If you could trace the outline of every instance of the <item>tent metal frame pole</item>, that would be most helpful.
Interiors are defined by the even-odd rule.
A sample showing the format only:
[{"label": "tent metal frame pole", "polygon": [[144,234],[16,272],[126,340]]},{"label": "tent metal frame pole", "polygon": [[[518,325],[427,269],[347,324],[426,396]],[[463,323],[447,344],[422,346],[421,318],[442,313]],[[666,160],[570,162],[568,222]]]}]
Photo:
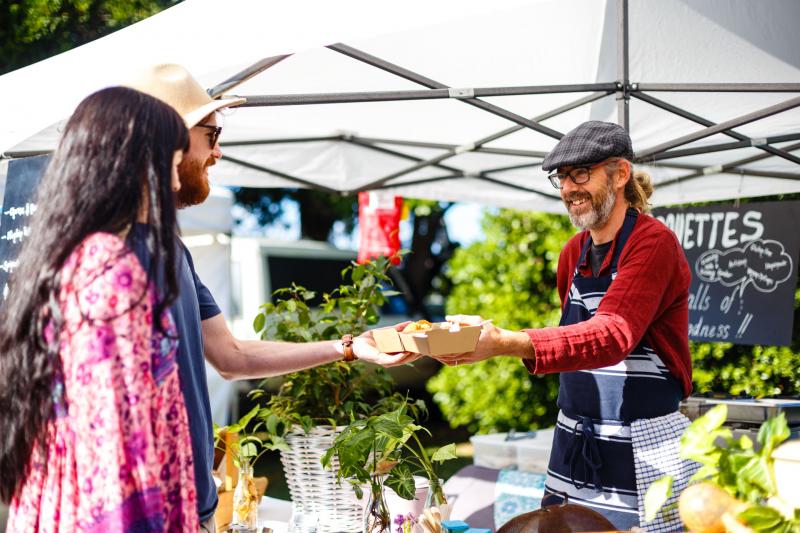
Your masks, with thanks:
[{"label": "tent metal frame pole", "polygon": [[800,84],[791,83],[759,84],[734,83],[728,84],[667,84],[630,82],[628,78],[629,74],[625,66],[621,64],[619,75],[622,81],[614,83],[603,83],[560,85],[491,87],[477,88],[446,88],[419,90],[374,91],[331,93],[309,93],[282,95],[239,95],[248,101],[236,107],[260,107],[374,102],[389,101],[406,101],[432,99],[465,99],[464,94],[472,94],[473,98],[523,95],[552,94],[597,91],[609,91],[621,93],[619,106],[624,109],[622,103],[628,103],[631,95],[638,92],[716,92],[746,93],[761,92],[767,93],[800,92]]},{"label": "tent metal frame pole", "polygon": [[723,171],[723,173],[730,174],[742,174],[750,176],[759,177],[776,178],[781,179],[800,180],[800,173],[794,173],[778,171],[764,171],[755,169],[741,168],[736,168]]},{"label": "tent metal frame pole", "polygon": [[391,101],[402,101],[436,99],[463,99],[461,95],[471,91],[474,97],[490,97],[522,95],[550,94],[598,91],[617,91],[617,83],[597,83],[595,84],[540,86],[477,88],[406,90],[337,93],[314,93],[283,95],[240,95],[248,101],[236,107],[258,107],[352,103]]},{"label": "tent metal frame pole", "polygon": [[730,92],[734,93],[743,92],[769,92],[773,93],[784,92],[800,92],[800,83],[655,83],[640,82],[632,84],[631,88],[632,92],[642,91],[653,92]]},{"label": "tent metal frame pole", "polygon": [[[523,128],[520,126],[513,126],[506,129],[478,140],[468,145],[458,146],[447,149],[445,153],[438,155],[396,172],[378,179],[359,188],[359,191],[365,190],[371,187],[377,186],[402,176],[429,166],[438,164],[445,160],[455,156],[461,153],[473,151],[478,148],[487,143],[514,132]],[[538,122],[575,108],[605,96],[605,93],[595,93],[568,104],[564,105],[534,118],[533,121]]]},{"label": "tent metal frame pole", "polygon": [[326,192],[339,194],[340,191],[294,176],[260,165],[256,164],[228,155],[223,155],[222,160],[237,164],[246,168],[260,171],[280,177],[287,180],[295,182],[313,189],[317,189]]},{"label": "tent metal frame pole", "polygon": [[0,154],[0,160],[5,159],[11,159],[29,157],[44,155],[50,155],[55,151],[51,149],[52,150],[31,150],[11,151]]},{"label": "tent metal frame pole", "polygon": [[509,171],[514,170],[530,168],[540,167],[542,163],[541,161],[539,162],[524,163],[522,164],[505,166],[501,167],[497,167],[485,169],[481,172],[488,173],[496,173]]},{"label": "tent metal frame pole", "polygon": [[244,141],[232,141],[220,142],[220,147],[253,146],[276,144],[300,143],[311,142],[316,142],[335,141],[342,140],[343,135],[336,135],[332,136],[306,137],[275,139],[252,140]]},{"label": "tent metal frame pole", "polygon": [[424,178],[398,183],[390,184],[386,184],[382,186],[376,187],[370,190],[391,190],[392,188],[417,185],[420,185],[433,182],[464,178],[465,174],[463,172],[459,172],[453,174]]},{"label": "tent metal frame pole", "polygon": [[[541,122],[600,99],[614,93],[615,89],[607,89],[607,90],[595,92],[569,103],[565,104],[538,116],[533,119],[537,122]],[[524,129],[524,126],[515,125],[485,137],[475,142],[479,147],[490,142]]]},{"label": "tent metal frame pole", "polygon": [[[768,178],[796,180],[800,180],[800,173],[775,172],[769,171],[763,171],[739,167],[724,168],[715,172],[717,174],[727,174],[737,176],[763,177]],[[658,188],[688,181],[707,175],[705,172],[697,172],[673,178],[654,184],[655,187]]]},{"label": "tent metal frame pole", "polygon": [[[749,157],[714,167],[705,167],[687,175],[675,177],[655,184],[655,186],[659,187],[689,180],[707,175],[713,173],[734,173],[739,174],[741,169],[741,165],[757,162],[773,156],[775,154],[763,153],[758,155]],[[784,148],[785,151],[789,152],[800,149],[800,143],[795,143]]]},{"label": "tent metal frame pole", "polygon": [[629,31],[628,0],[618,0],[617,4],[618,18],[618,32],[617,36],[618,56],[617,62],[618,76],[618,93],[617,100],[618,122],[626,131],[630,131],[630,108],[629,57]]},{"label": "tent metal frame pole", "polygon": [[[713,127],[718,126],[718,124],[659,99],[643,93],[634,93],[635,97],[650,104],[697,123],[709,127]],[[795,163],[800,164],[800,159],[793,155],[785,151],[756,141],[754,145],[761,150]],[[755,140],[745,135],[730,129],[727,129],[720,132],[728,136],[741,141],[748,141],[752,142]]]},{"label": "tent metal frame pole", "polygon": [[688,156],[752,147],[759,148],[763,148],[764,145],[796,140],[800,139],[800,134],[789,134],[757,139],[747,139],[736,142],[715,144],[701,147],[678,150],[672,150],[652,155],[647,161],[656,161]]},{"label": "tent metal frame pole", "polygon": [[287,58],[293,54],[285,54],[283,55],[278,55],[265,58],[257,62],[213,87],[207,91],[211,98],[215,98],[255,76],[261,73]]},{"label": "tent metal frame pole", "polygon": [[461,174],[439,176],[417,180],[410,180],[405,182],[390,184],[384,184],[371,190],[390,190],[394,188],[403,187],[411,185],[419,185],[432,182],[449,180],[454,179],[470,178],[487,181],[513,190],[535,194],[551,200],[561,200],[559,197],[545,193],[541,191],[514,184],[508,183],[483,174],[459,173]]},{"label": "tent metal frame pole", "polygon": [[[775,154],[767,153],[764,153],[752,156],[735,161],[723,166],[724,168],[735,167],[763,160],[773,156]],[[789,153],[800,149],[800,143],[795,143],[788,146],[783,147],[783,150]]]},{"label": "tent metal frame pole", "polygon": [[[418,162],[423,160],[422,158],[380,146],[361,141],[357,138],[347,136],[342,139],[342,141],[383,153],[397,157]],[[441,164],[433,164],[433,166],[456,173],[463,173],[463,169]]]},{"label": "tent metal frame pole", "polygon": [[[331,44],[327,48],[375,67],[432,89],[452,89],[452,88],[431,79],[347,45],[343,43]],[[501,107],[475,98],[468,91],[460,100],[468,104],[526,127],[553,138],[560,139],[563,134]]]},{"label": "tent metal frame pole", "polygon": [[[350,135],[336,135],[338,136],[294,138],[247,141],[237,141],[222,143],[223,147],[245,146],[299,142],[330,141],[343,141],[399,157],[419,162],[423,159],[405,153],[379,146],[375,143],[394,144],[448,150],[454,153],[459,146],[439,143],[431,143],[385,139],[376,139],[362,138]],[[502,155],[525,157],[543,158],[547,152],[542,152],[483,147],[479,144],[490,142],[521,130],[523,126],[515,125],[477,141],[474,151]],[[549,111],[539,116],[534,120],[542,121],[595,101],[615,92],[609,88],[605,90],[593,93]],[[538,162],[497,169],[490,169],[484,172],[502,171],[518,168],[534,167],[542,163]],[[430,165],[463,174],[463,170],[431,161]]]},{"label": "tent metal frame pole", "polygon": [[475,176],[464,176],[467,177],[474,177],[498,185],[504,186],[512,189],[535,194],[551,200],[555,200],[562,201],[561,197],[538,190],[514,184],[511,184],[490,176],[482,172]]},{"label": "tent metal frame pole", "polygon": [[[454,144],[407,140],[354,136],[354,138],[367,143],[386,144],[392,144],[400,146],[407,146],[423,148],[449,150],[459,146]],[[542,158],[546,156],[547,152],[516,149],[482,147],[478,147],[473,151],[501,155]]]},{"label": "tent metal frame pole", "polygon": [[658,153],[702,139],[718,133],[720,133],[800,106],[800,96],[799,96],[780,103],[749,113],[687,135],[682,136],[650,148],[638,153],[637,157],[641,159],[645,159],[649,156]]}]

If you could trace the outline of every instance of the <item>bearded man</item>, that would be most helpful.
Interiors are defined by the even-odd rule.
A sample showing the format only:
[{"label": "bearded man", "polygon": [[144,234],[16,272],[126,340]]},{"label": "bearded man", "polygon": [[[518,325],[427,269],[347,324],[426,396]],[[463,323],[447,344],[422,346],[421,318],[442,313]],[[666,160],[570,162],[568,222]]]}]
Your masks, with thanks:
[{"label": "bearded man", "polygon": [[[679,440],[689,421],[678,410],[680,400],[691,392],[691,361],[688,344],[688,302],[690,270],[677,238],[665,225],[647,214],[652,185],[648,175],[632,171],[633,146],[627,131],[615,124],[590,120],[566,134],[542,162],[544,171],[557,170],[547,178],[560,193],[572,223],[581,231],[569,240],[559,257],[557,283],[562,305],[560,326],[514,332],[485,323],[475,352],[437,357],[446,364],[470,363],[501,355],[519,357],[532,374],[560,373],[559,411],[546,482],[547,505],[566,497],[571,503],[584,505],[606,516],[618,531],[641,525],[649,531],[680,530],[680,521],[661,517],[644,525],[643,496],[650,483],[665,474],[674,475],[673,494],[678,494],[694,471],[693,463],[683,462],[678,455]],[[448,319],[475,324],[484,321],[481,317],[459,315]]]},{"label": "bearded man", "polygon": [[[217,493],[211,474],[214,451],[211,412],[204,361],[206,360],[226,379],[254,379],[290,373],[339,360],[352,361],[359,358],[377,364],[390,360],[390,356],[378,352],[369,332],[357,338],[347,335],[340,341],[297,343],[240,340],[233,337],[212,295],[196,273],[191,255],[183,243],[179,242],[178,262],[179,296],[170,309],[176,324],[179,340],[177,357],[182,391],[187,409],[193,452],[200,532],[215,532],[214,514],[218,502]],[[164,101],[178,111],[189,129],[190,143],[178,170],[181,187],[176,199],[177,208],[182,208],[202,203],[210,192],[208,171],[222,155],[219,143],[222,126],[218,124],[218,110],[244,103],[244,98],[212,99],[188,71],[179,65],[164,64],[152,67],[141,73],[129,86]],[[141,225],[135,225],[129,233],[128,242],[146,268],[150,263],[150,253],[145,240],[148,231]]]}]

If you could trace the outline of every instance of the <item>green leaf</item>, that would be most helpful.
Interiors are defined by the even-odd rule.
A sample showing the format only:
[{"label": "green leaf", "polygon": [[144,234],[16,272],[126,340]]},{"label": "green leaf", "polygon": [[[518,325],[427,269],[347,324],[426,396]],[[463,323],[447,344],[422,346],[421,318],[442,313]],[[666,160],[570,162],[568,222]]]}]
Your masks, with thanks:
[{"label": "green leaf", "polygon": [[373,427],[376,433],[399,439],[403,436],[404,431],[402,426],[395,420],[393,420],[384,416],[376,420]]},{"label": "green leaf", "polygon": [[664,505],[672,494],[672,488],[673,480],[672,476],[665,476],[653,482],[648,488],[644,497],[645,521],[649,522],[655,519],[659,511]]},{"label": "green leaf", "polygon": [[351,278],[353,282],[357,283],[363,279],[365,272],[363,265],[359,265],[359,266],[353,269],[352,273]]},{"label": "green leaf", "polygon": [[329,448],[321,458],[321,463],[324,469],[330,469],[330,464],[333,457],[335,453],[335,448]]},{"label": "green leaf", "polygon": [[287,442],[284,438],[280,437],[273,436],[271,440],[271,444],[269,445],[269,449],[273,450],[286,451],[290,451],[291,449]]},{"label": "green leaf", "polygon": [[775,417],[769,419],[762,424],[758,433],[757,440],[762,446],[761,454],[765,457],[770,457],[775,447],[782,442],[790,437],[790,433],[787,422],[785,417],[785,413],[781,412]]},{"label": "green leaf", "polygon": [[727,418],[727,406],[724,404],[718,404],[696,420],[690,426],[706,433],[710,433],[722,426]]},{"label": "green leaf", "polygon": [[456,446],[454,443],[450,443],[436,450],[431,457],[431,462],[444,462],[444,461],[457,458],[456,450]]},{"label": "green leaf", "polygon": [[750,459],[743,468],[738,471],[738,478],[748,482],[761,488],[768,495],[775,495],[775,490],[774,483],[771,476],[768,463],[765,457],[758,456]]},{"label": "green leaf", "polygon": [[389,297],[401,295],[404,293],[394,290],[383,290],[382,292],[383,296],[388,298]]},{"label": "green leaf", "polygon": [[776,527],[783,521],[783,516],[775,508],[764,506],[750,506],[736,517],[742,520],[753,529],[757,531],[766,531]]},{"label": "green leaf", "polygon": [[393,489],[397,495],[404,499],[409,500],[414,499],[416,491],[415,483],[413,478],[413,474],[408,466],[404,464],[399,464],[391,470],[384,484]]},{"label": "green leaf", "polygon": [[256,446],[252,442],[248,442],[240,447],[240,455],[244,457],[253,457],[258,454]]},{"label": "green leaf", "polygon": [[258,313],[254,319],[253,326],[255,333],[261,333],[264,329],[266,322],[266,315],[263,313]]},{"label": "green leaf", "polygon": [[717,467],[712,465],[702,465],[697,471],[690,479],[689,481],[692,482],[700,481],[715,477],[719,471]]},{"label": "green leaf", "polygon": [[279,420],[278,416],[274,413],[270,413],[266,418],[266,426],[268,433],[273,434],[277,434],[277,427]]},{"label": "green leaf", "polygon": [[255,406],[253,409],[239,419],[239,421],[234,424],[228,426],[226,430],[230,433],[239,433],[243,431],[255,415],[259,412],[260,408],[259,406]]}]

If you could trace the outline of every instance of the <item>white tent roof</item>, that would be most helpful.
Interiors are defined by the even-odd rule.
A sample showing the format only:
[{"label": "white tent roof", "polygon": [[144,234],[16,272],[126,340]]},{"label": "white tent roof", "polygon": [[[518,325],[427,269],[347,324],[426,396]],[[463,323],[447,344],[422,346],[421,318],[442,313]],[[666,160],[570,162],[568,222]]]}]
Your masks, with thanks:
[{"label": "white tent roof", "polygon": [[[226,116],[223,149],[226,159],[212,169],[212,179],[218,184],[292,188],[304,183],[339,191],[390,186],[403,196],[474,202],[556,212],[564,210],[537,164],[561,134],[587,119],[618,121],[618,98],[629,95],[629,125],[634,145],[656,182],[655,205],[783,193],[800,192],[800,159],[791,154],[800,135],[800,34],[794,29],[800,17],[800,3],[793,0],[659,0],[558,0],[477,2],[460,0],[407,1],[394,8],[371,1],[265,3],[259,0],[190,0],[98,41],[0,77],[0,101],[5,102],[0,130],[0,149],[10,153],[53,148],[57,134],[55,123],[68,115],[80,99],[93,90],[128,79],[133,68],[168,60],[185,64],[207,87],[214,87],[264,57],[295,53],[230,90],[266,106],[238,108]],[[522,126],[514,133],[487,140],[492,135],[593,94],[596,101],[540,121],[545,133]],[[499,107],[499,117],[458,98],[430,98],[448,93],[446,87],[474,89],[482,101]],[[620,13],[627,6],[629,55],[627,85],[620,53]],[[728,84],[727,92],[663,91],[665,84]],[[739,142],[740,148],[694,155],[678,152],[662,160],[662,152]],[[365,61],[382,62],[383,70],[322,45],[339,42],[367,55]],[[670,142],[726,121],[735,132],[697,136],[689,143]],[[343,99],[372,100],[413,96],[416,100],[277,105]],[[452,155],[435,164],[399,175],[417,162],[444,154]],[[581,85],[573,91],[542,94],[542,86]],[[762,84],[753,93],[736,84]],[[779,113],[761,111],[777,104]],[[672,106],[684,117],[661,108]],[[618,80],[627,91],[615,90]],[[509,87],[511,96],[500,96]]]}]

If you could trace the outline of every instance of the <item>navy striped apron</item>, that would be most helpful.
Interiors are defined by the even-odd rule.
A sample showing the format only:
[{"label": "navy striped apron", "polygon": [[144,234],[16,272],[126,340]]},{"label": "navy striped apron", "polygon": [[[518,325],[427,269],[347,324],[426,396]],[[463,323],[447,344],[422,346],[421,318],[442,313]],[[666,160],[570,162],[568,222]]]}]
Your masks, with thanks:
[{"label": "navy striped apron", "polygon": [[[639,525],[642,496],[650,482],[667,473],[683,478],[691,475],[690,467],[684,468],[676,452],[680,437],[688,420],[677,412],[682,395],[681,386],[665,366],[655,351],[643,339],[619,364],[595,369],[561,373],[558,400],[559,412],[545,486],[547,504],[556,503],[564,493],[570,502],[589,507],[605,516],[620,531]],[[588,239],[582,249],[559,325],[575,324],[590,319],[595,313],[603,297],[616,276],[619,258],[637,220],[638,212],[629,208],[616,241],[610,267],[610,275],[583,278],[578,269],[585,259],[592,241]],[[673,466],[662,469],[659,464],[653,473],[634,459],[638,440],[643,446],[660,431],[659,447],[668,442],[670,450],[655,450],[656,462],[663,461],[665,453],[673,456]],[[652,422],[636,427],[639,420]],[[683,484],[679,478],[676,489]]]}]

